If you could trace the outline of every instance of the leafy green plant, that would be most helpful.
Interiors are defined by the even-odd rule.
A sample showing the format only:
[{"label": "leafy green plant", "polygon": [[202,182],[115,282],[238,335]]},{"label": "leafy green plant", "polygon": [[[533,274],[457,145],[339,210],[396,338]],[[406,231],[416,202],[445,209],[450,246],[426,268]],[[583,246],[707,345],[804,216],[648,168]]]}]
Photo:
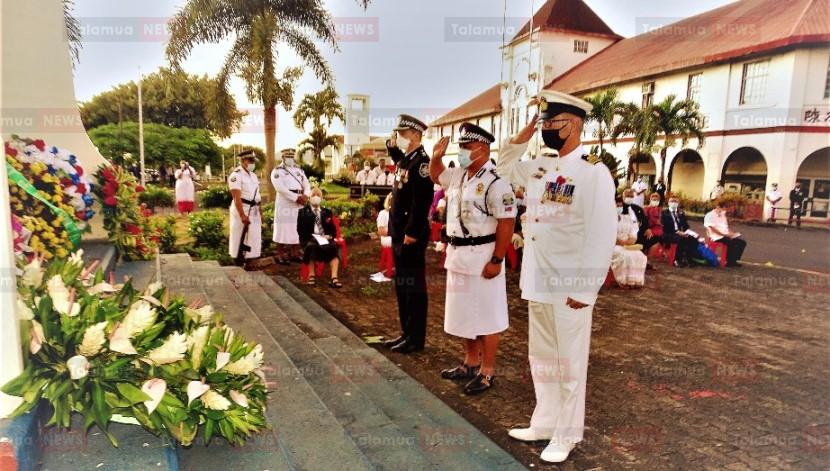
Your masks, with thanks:
[{"label": "leafy green plant", "polygon": [[218,247],[192,247],[188,250],[189,254],[203,261],[206,260],[213,260],[224,266],[234,265],[234,258],[229,255],[228,248],[226,244],[223,245]]},{"label": "leafy green plant", "polygon": [[158,235],[159,241],[159,248],[162,253],[171,253],[176,252],[177,239],[176,228],[176,216],[168,216],[164,217],[160,216],[155,216],[151,218],[151,222],[154,226]]},{"label": "leafy green plant", "polygon": [[148,185],[145,189],[145,191],[139,194],[139,202],[146,204],[147,208],[154,209],[161,207],[173,207],[175,204],[175,195],[173,190],[166,188],[153,185]]},{"label": "leafy green plant", "polygon": [[227,237],[224,228],[225,213],[218,211],[203,211],[194,213],[189,216],[189,233],[194,239],[194,246],[199,247],[217,247],[226,242]]},{"label": "leafy green plant", "polygon": [[212,208],[226,208],[230,207],[232,197],[228,188],[224,185],[212,186],[204,190],[199,192],[199,199],[201,207],[209,209]]}]

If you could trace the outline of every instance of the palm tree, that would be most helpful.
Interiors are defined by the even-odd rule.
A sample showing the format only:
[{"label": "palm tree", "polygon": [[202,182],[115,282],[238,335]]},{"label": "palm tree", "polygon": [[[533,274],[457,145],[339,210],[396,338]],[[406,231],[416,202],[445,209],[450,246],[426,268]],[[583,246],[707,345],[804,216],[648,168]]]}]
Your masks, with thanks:
[{"label": "palm tree", "polygon": [[586,118],[586,122],[597,122],[597,128],[595,135],[599,142],[599,155],[604,155],[604,143],[613,132],[616,118],[622,113],[624,104],[618,100],[618,91],[615,87],[598,92],[584,99],[592,105],[592,110],[588,114]]},{"label": "palm tree", "polygon": [[297,107],[293,117],[295,125],[299,130],[305,130],[306,123],[310,120],[312,124],[312,129],[308,138],[301,142],[298,150],[300,154],[300,149],[311,150],[314,154],[314,164],[315,168],[324,170],[324,164],[321,155],[324,149],[330,145],[336,145],[336,142],[332,136],[328,136],[326,128],[331,126],[335,118],[345,121],[345,111],[340,103],[338,94],[331,86],[314,94],[306,94]]},{"label": "palm tree", "polygon": [[697,139],[699,150],[704,145],[705,137],[703,130],[704,118],[697,103],[689,99],[678,99],[673,93],[660,102],[652,106],[652,113],[656,128],[663,138],[663,143],[659,147],[661,162],[661,178],[665,179],[666,155],[668,148],[674,146],[679,138],[682,147],[686,147],[691,139]]},{"label": "palm tree", "polygon": [[[619,136],[624,135],[633,135],[634,142],[629,157],[628,176],[632,176],[633,162],[642,155],[650,155],[656,151],[660,151],[661,173],[660,177],[665,180],[665,165],[667,149],[676,144],[679,138],[682,147],[686,146],[691,139],[696,138],[698,142],[698,149],[703,146],[705,138],[703,130],[703,117],[696,102],[688,99],[677,100],[676,95],[670,95],[658,103],[642,108],[633,103],[629,103],[622,106],[620,112],[621,120],[614,128],[611,135],[612,142],[616,143]],[[662,137],[662,145],[656,144]]]},{"label": "palm tree", "polygon": [[[282,43],[292,48],[323,83],[331,84],[333,75],[315,40],[322,42],[337,51],[336,34],[332,18],[320,0],[273,1],[269,0],[188,0],[184,7],[170,21],[170,40],[166,49],[167,58],[174,67],[178,67],[189,55],[194,46],[203,43],[217,43],[228,38],[234,39],[217,78],[218,88],[214,101],[222,106],[229,98],[228,82],[234,74],[244,81],[248,98],[263,105],[266,159],[265,170],[268,175],[274,167],[276,140],[276,108],[278,104],[289,110],[292,106],[296,82],[302,74],[302,68],[288,67],[280,77],[277,72],[277,47]],[[274,198],[274,189],[269,187],[270,194]]]}]

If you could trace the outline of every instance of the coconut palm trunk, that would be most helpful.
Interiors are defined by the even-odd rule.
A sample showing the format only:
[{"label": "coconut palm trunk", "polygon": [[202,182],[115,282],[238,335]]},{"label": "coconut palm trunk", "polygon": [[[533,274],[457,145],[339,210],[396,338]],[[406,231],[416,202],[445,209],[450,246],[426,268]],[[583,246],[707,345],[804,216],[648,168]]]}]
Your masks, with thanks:
[{"label": "coconut palm trunk", "polygon": [[[264,127],[265,149],[265,170],[264,179],[269,179],[271,173],[275,166],[277,115],[276,105],[264,106]],[[272,201],[276,201],[276,192],[273,185],[266,185],[267,189]]]}]

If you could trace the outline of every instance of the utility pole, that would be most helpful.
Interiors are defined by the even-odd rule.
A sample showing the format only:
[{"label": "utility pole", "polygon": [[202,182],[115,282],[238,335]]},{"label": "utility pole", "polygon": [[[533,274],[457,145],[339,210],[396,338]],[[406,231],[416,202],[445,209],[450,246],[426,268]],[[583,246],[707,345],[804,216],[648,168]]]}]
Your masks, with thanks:
[{"label": "utility pole", "polygon": [[142,186],[146,186],[145,166],[145,161],[143,131],[143,116],[142,93],[142,78],[139,66],[138,95],[138,104],[139,146],[140,168],[140,183]]}]

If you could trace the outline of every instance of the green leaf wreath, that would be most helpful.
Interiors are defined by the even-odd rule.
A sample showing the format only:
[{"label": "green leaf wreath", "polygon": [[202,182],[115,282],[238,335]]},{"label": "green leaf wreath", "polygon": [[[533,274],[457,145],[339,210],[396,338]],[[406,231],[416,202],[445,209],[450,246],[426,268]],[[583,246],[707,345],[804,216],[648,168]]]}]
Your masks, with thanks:
[{"label": "green leaf wreath", "polygon": [[112,420],[136,422],[155,435],[168,435],[186,446],[191,444],[201,427],[206,445],[217,434],[236,446],[243,444],[249,437],[267,427],[265,415],[267,392],[261,367],[263,355],[261,345],[246,341],[221,321],[223,317],[208,306],[188,305],[179,297],[171,297],[160,283],[154,283],[143,292],[137,291],[130,282],[117,286],[104,280],[103,273],[84,266],[79,252],[64,260],[57,260],[47,265],[38,257],[25,265],[18,280],[18,310],[28,353],[25,371],[2,387],[2,392],[24,398],[14,415],[19,415],[33,409],[41,399],[47,401],[54,411],[47,425],[69,427],[72,412],[83,415],[86,429],[96,424],[116,447],[117,442],[107,429]]}]

